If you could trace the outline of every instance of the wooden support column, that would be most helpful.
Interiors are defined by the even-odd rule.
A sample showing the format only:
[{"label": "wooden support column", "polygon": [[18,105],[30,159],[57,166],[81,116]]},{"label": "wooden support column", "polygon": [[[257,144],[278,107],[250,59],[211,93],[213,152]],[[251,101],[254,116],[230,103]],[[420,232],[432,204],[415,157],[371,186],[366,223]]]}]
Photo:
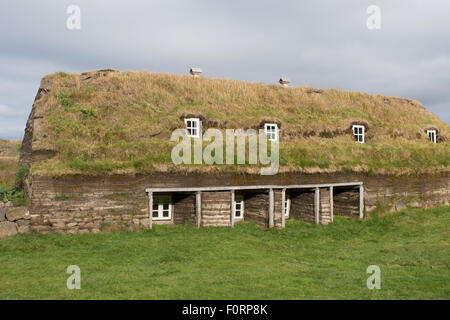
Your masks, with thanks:
[{"label": "wooden support column", "polygon": [[361,219],[363,218],[364,202],[364,187],[361,185],[360,184],[359,191],[359,201],[360,199],[359,208],[359,218]]},{"label": "wooden support column", "polygon": [[196,224],[197,228],[200,228],[201,224],[201,208],[202,204],[201,197],[201,191],[197,191],[196,194]]},{"label": "wooden support column", "polygon": [[286,188],[283,188],[282,191],[282,196],[281,213],[281,220],[282,228],[285,228],[285,211],[286,193]]},{"label": "wooden support column", "polygon": [[269,228],[273,228],[274,224],[274,193],[272,188],[270,189],[269,190]]},{"label": "wooden support column", "polygon": [[231,217],[230,219],[231,223],[231,227],[234,227],[235,208],[235,191],[233,190],[231,190]]},{"label": "wooden support column", "polygon": [[334,190],[333,186],[330,186],[330,214],[331,222],[333,222],[334,216],[334,209],[333,194]]},{"label": "wooden support column", "polygon": [[152,215],[153,207],[153,193],[151,190],[149,193],[149,229],[152,229],[152,219],[153,213]]},{"label": "wooden support column", "polygon": [[320,218],[319,220],[320,208],[320,192],[318,187],[315,188],[314,204],[315,222],[317,224],[319,224]]}]

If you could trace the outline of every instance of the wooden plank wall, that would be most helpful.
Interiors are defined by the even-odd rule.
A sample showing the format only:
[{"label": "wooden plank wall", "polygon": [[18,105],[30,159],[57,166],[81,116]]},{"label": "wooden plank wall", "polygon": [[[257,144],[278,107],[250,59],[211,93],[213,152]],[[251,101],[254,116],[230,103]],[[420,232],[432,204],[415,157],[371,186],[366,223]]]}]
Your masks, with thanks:
[{"label": "wooden plank wall", "polygon": [[336,216],[359,217],[359,189],[350,189],[334,188],[334,195],[333,199],[334,205],[334,215]]},{"label": "wooden plank wall", "polygon": [[315,223],[314,206],[314,190],[304,190],[300,191],[291,191],[290,196],[291,194],[291,200],[290,217],[311,223]]},{"label": "wooden plank wall", "polygon": [[176,224],[191,223],[195,223],[196,212],[195,207],[195,194],[191,193],[192,194],[179,193],[175,193],[172,195],[173,207],[173,223]]},{"label": "wooden plank wall", "polygon": [[217,192],[202,192],[202,211],[201,209],[202,226],[208,227],[213,226],[222,227],[231,225],[231,191],[219,191]]},{"label": "wooden plank wall", "polygon": [[252,221],[259,225],[263,227],[268,227],[269,205],[269,197],[268,192],[260,191],[262,192],[250,192],[246,193],[244,198],[245,204],[245,212],[244,217],[245,221]]}]

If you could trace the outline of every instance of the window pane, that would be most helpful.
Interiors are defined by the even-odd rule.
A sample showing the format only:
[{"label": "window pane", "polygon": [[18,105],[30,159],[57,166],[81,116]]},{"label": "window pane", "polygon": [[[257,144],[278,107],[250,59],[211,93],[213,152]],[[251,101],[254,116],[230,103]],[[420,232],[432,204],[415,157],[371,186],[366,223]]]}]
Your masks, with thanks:
[{"label": "window pane", "polygon": [[158,211],[153,211],[152,213],[152,217],[155,218],[159,217],[158,216]]},{"label": "window pane", "polygon": [[158,208],[158,205],[157,204],[153,204],[152,209],[152,210],[156,210],[157,212]]},{"label": "window pane", "polygon": [[167,218],[168,216],[169,218],[169,211],[167,210],[168,211],[163,211],[163,217]]}]

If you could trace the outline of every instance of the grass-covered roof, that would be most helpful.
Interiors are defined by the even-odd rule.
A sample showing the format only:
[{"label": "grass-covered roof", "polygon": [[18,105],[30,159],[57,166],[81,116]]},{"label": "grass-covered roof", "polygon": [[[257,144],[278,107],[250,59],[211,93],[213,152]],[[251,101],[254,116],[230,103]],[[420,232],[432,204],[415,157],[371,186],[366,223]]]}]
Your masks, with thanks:
[{"label": "grass-covered roof", "polygon": [[[203,130],[211,127],[223,129],[259,128],[263,121],[280,122],[280,172],[329,172],[350,171],[378,173],[448,172],[450,164],[450,146],[445,140],[450,137],[450,127],[415,100],[330,89],[323,90],[306,87],[286,87],[224,79],[196,78],[180,75],[124,71],[96,71],[82,74],[55,73],[44,77],[32,113],[34,118],[32,152],[51,151],[52,158],[32,162],[32,173],[56,175],[75,173],[92,174],[115,173],[146,173],[156,171],[188,172],[195,171],[209,172],[220,171],[259,172],[259,168],[251,165],[177,165],[172,165],[171,150],[176,143],[170,141],[171,132],[177,128],[184,128],[183,115],[197,115],[203,118]],[[352,123],[364,123],[368,129],[365,144],[356,143],[349,129]],[[437,128],[441,143],[431,144],[424,131],[428,128]]]}]

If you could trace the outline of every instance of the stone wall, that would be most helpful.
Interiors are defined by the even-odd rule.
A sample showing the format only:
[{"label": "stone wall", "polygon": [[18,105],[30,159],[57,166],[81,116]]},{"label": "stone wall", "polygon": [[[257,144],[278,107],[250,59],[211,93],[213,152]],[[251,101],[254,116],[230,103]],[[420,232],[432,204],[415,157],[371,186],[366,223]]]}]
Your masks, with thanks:
[{"label": "stone wall", "polygon": [[330,193],[329,188],[320,188],[319,206],[319,222],[322,224],[326,224],[331,223],[331,214],[330,197]]},{"label": "stone wall", "polygon": [[26,207],[13,207],[12,203],[8,201],[5,205],[3,202],[0,202],[0,238],[11,236],[15,235],[19,233],[26,233],[30,231],[30,215]]},{"label": "stone wall", "polygon": [[281,228],[282,226],[282,216],[283,212],[282,199],[282,191],[280,190],[274,190],[274,226],[277,227]]}]

